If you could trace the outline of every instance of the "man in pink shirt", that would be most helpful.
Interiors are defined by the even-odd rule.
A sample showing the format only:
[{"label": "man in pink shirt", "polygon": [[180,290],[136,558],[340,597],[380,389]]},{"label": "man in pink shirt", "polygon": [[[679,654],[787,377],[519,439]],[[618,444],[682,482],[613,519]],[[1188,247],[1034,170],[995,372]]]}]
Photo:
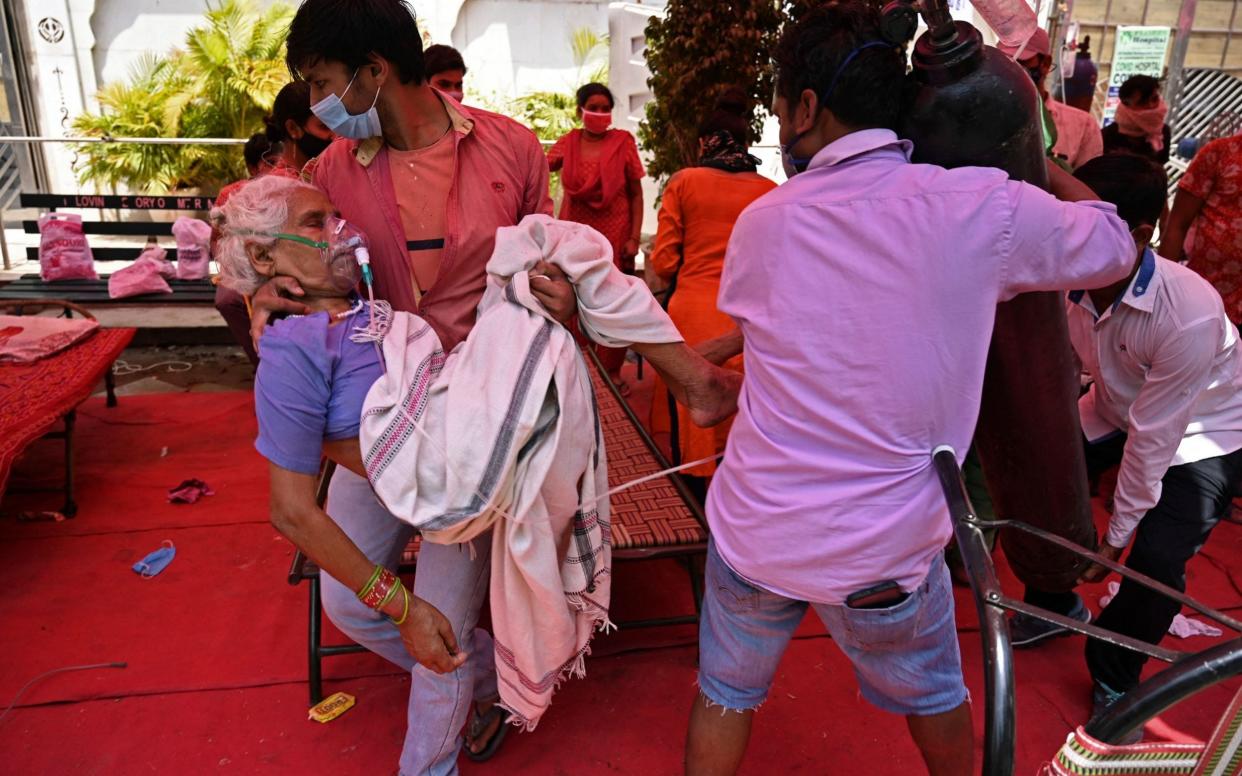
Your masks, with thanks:
[{"label": "man in pink shirt", "polygon": [[[1051,43],[1047,31],[1038,28],[1022,50],[1018,63],[1029,73],[1037,88],[1055,128],[1056,138],[1052,151],[1053,155],[1067,164],[1071,169],[1075,169],[1086,162],[1103,154],[1103,138],[1099,123],[1090,113],[1052,98],[1047,90],[1047,80],[1052,68],[1053,62]],[[1019,53],[1016,47],[998,46],[1001,52],[1011,57]]]},{"label": "man in pink shirt", "polygon": [[[526,214],[551,212],[546,159],[534,134],[506,117],[464,107],[426,83],[420,34],[411,9],[404,0],[305,0],[291,23],[287,46],[289,70],[310,84],[312,111],[341,138],[323,153],[313,178],[345,220],[367,233],[376,294],[397,309],[419,314],[432,326],[448,352],[472,329],[498,227],[516,225]],[[456,773],[464,725],[466,754],[476,760],[492,756],[507,730],[497,696],[491,637],[476,626],[488,586],[491,541],[485,535],[467,547],[423,544],[413,594],[431,605],[426,624],[401,629],[360,602],[352,590],[321,571],[324,610],[349,637],[411,673],[407,726],[399,773],[440,776]],[[394,570],[413,529],[390,514],[376,499],[366,479],[339,468],[331,481],[326,510],[343,533],[374,562]],[[567,321],[576,310],[572,288],[554,268],[537,266],[531,289],[558,320]],[[277,278],[256,295],[252,329],[261,331],[271,313],[304,313],[304,305],[278,294],[301,295],[296,284]],[[449,672],[417,662],[412,655],[443,652],[435,618],[438,613],[451,623],[463,663]],[[426,644],[407,644],[401,634],[421,631]]]},{"label": "man in pink shirt", "polygon": [[743,758],[755,709],[763,702],[789,639],[810,605],[852,663],[864,697],[884,710],[904,715],[931,774],[964,774],[973,770],[972,727],[962,678],[949,577],[941,555],[952,528],[931,461],[931,450],[942,443],[966,452],[974,432],[996,304],[1023,292],[1108,284],[1125,275],[1133,263],[1133,242],[1113,206],[1095,201],[1091,191],[1060,170],[1050,170],[1057,198],[990,168],[945,169],[909,163],[911,145],[894,134],[906,58],[882,40],[877,12],[861,0],[819,7],[785,35],[777,53],[777,114],[790,181],[753,203],[739,218],[730,240],[718,306],[737,321],[745,346],[747,371],[726,456],[710,487],[707,509],[712,534],[700,631],[700,691],[691,715],[685,763],[690,774],[733,774]]}]

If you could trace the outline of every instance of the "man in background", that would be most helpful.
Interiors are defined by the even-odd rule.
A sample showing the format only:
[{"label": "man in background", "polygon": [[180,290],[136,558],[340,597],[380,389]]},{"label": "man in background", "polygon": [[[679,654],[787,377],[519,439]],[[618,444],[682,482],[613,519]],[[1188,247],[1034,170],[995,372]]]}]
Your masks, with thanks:
[{"label": "man in background", "polygon": [[432,86],[460,103],[464,101],[464,78],[467,72],[467,68],[461,55],[455,48],[437,43],[427,48],[424,53],[424,63],[427,81]]},{"label": "man in background", "polygon": [[[1046,83],[1054,63],[1049,36],[1045,30],[1037,29],[1022,51],[1017,61],[1028,73],[1036,85],[1045,107],[1045,139],[1051,141],[1052,156],[1063,162],[1072,170],[1103,153],[1103,141],[1098,122],[1087,112],[1058,101],[1051,99]],[[999,50],[1012,59],[1018,52],[1017,47],[999,46]],[[1053,127],[1046,126],[1048,117],[1052,120]]]}]

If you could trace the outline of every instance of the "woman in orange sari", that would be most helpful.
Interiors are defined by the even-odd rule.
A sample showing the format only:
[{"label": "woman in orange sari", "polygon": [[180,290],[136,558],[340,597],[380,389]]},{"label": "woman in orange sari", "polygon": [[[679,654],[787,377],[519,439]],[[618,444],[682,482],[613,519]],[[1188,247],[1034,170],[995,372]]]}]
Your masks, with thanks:
[{"label": "woman in orange sari", "polygon": [[[640,181],[645,174],[633,135],[623,130],[610,128],[615,99],[609,89],[602,84],[588,83],[577,91],[577,114],[583,123],[583,128],[573,130],[558,140],[547,155],[551,172],[560,172],[564,195],[559,215],[563,219],[591,226],[604,235],[613,246],[614,261],[623,272],[633,275],[635,258],[638,252],[643,215],[643,197]],[[630,388],[620,377],[625,358],[625,349],[597,346],[596,351],[610,376],[625,396]]]},{"label": "woman in orange sari", "polygon": [[[736,327],[733,321],[716,307],[726,248],[736,219],[749,204],[777,186],[774,182],[756,173],[758,160],[747,152],[748,128],[744,96],[726,92],[699,131],[700,158],[698,166],[680,170],[671,177],[663,193],[658,230],[650,261],[653,274],[674,286],[668,305],[668,313],[689,346],[724,334]],[[680,460],[687,463],[723,452],[731,420],[710,428],[698,428],[681,412],[678,422]],[[702,501],[717,464],[713,461],[698,465],[682,473],[691,489]],[[652,405],[652,426],[660,425],[668,410],[664,385],[657,378]],[[725,362],[724,367],[742,372],[742,355]]]}]

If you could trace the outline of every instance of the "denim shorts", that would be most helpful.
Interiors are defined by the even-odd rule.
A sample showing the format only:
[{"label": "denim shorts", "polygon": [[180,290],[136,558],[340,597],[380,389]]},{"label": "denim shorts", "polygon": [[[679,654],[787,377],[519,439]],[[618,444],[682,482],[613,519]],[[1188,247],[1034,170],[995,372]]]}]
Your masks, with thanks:
[{"label": "denim shorts", "polygon": [[851,661],[862,695],[880,709],[897,714],[928,716],[953,710],[969,697],[963,682],[950,577],[941,556],[937,555],[925,580],[904,600],[890,608],[862,609],[792,600],[758,587],[739,576],[720,558],[713,543],[709,545],[700,629],[700,689],[709,702],[737,711],[757,708],[766,698],[783,653],[809,605],[813,607],[834,641]]}]

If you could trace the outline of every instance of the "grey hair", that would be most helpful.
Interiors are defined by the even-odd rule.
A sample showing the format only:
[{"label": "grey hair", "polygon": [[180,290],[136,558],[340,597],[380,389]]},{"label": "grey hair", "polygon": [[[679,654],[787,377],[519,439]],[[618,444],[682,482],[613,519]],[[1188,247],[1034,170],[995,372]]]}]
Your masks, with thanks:
[{"label": "grey hair", "polygon": [[247,295],[253,294],[267,280],[252,267],[247,249],[251,245],[273,246],[276,239],[265,235],[282,230],[288,217],[288,202],[296,189],[318,190],[313,186],[300,180],[276,174],[269,174],[249,181],[230,197],[223,206],[211,209],[211,219],[219,233],[215,256],[221,275],[221,281],[225,286]]}]

